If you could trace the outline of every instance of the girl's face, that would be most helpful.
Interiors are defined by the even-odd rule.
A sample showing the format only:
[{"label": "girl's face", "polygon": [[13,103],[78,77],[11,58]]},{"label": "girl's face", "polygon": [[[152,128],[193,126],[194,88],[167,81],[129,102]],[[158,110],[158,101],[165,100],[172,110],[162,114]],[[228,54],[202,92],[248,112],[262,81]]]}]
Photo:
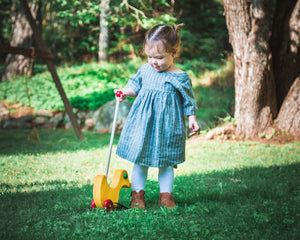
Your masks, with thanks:
[{"label": "girl's face", "polygon": [[166,52],[163,45],[161,41],[158,41],[150,45],[146,44],[145,47],[145,52],[148,58],[148,62],[156,71],[161,72],[168,71],[173,65],[173,58],[174,60],[173,54]]}]

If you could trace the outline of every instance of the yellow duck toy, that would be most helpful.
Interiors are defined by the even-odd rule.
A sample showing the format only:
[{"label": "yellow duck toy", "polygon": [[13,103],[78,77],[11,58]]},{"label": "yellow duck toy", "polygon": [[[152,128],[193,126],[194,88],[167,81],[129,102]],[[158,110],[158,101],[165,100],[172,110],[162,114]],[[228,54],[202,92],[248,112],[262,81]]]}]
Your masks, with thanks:
[{"label": "yellow duck toy", "polygon": [[112,130],[109,148],[109,152],[107,162],[105,175],[97,175],[94,180],[93,195],[94,199],[92,202],[91,207],[98,207],[105,208],[109,211],[114,209],[114,205],[117,205],[119,198],[119,193],[122,187],[130,188],[131,186],[129,180],[127,171],[123,169],[116,170],[114,173],[111,185],[108,184],[107,179],[110,160],[113,142],[114,135],[116,127],[116,123],[118,110],[119,107],[120,97],[123,93],[120,91],[116,91],[115,96],[116,94],[116,105]]},{"label": "yellow duck toy", "polygon": [[118,203],[119,197],[119,193],[122,187],[129,188],[131,187],[129,180],[127,171],[123,169],[120,169],[115,171],[113,177],[111,185],[108,184],[107,179],[105,175],[97,175],[94,180],[93,194],[94,200],[96,207],[102,207],[100,208],[108,207],[110,207],[105,205],[108,204],[114,204]]}]

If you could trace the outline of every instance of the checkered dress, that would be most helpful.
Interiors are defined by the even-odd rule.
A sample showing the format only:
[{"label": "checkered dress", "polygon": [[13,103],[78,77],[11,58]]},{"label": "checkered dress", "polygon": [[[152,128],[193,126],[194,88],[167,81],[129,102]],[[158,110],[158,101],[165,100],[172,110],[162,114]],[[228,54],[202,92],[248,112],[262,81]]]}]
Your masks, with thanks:
[{"label": "checkered dress", "polygon": [[137,74],[130,78],[126,88],[131,88],[138,94],[131,109],[121,134],[116,153],[121,157],[139,165],[154,167],[174,166],[185,161],[185,145],[186,131],[184,115],[195,115],[197,110],[196,103],[192,92],[191,81],[187,73],[182,73],[158,72],[148,64],[144,64],[138,71]]}]

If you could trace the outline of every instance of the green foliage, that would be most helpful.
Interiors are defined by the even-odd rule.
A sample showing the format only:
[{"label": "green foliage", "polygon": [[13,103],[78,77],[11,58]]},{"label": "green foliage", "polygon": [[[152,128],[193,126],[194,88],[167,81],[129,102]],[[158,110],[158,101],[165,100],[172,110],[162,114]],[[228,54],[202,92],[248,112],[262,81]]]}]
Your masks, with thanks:
[{"label": "green foliage", "polygon": [[[48,46],[55,46],[55,51],[60,59],[67,61],[81,61],[82,55],[91,55],[92,59],[96,60],[98,48],[99,32],[99,16],[100,18],[99,1],[94,0],[87,1],[55,0],[57,1],[48,1],[47,4],[44,4],[43,11],[46,20],[53,24],[46,24],[43,30],[43,34]],[[161,7],[168,8],[168,4],[164,0],[148,1],[144,2],[138,1],[125,1],[117,0],[115,1],[110,1],[110,8],[107,21],[108,20],[110,36],[108,52],[112,59],[118,58],[118,62],[125,56],[131,53],[131,47],[138,50],[142,39],[134,39],[133,33],[137,31],[137,27],[142,31],[158,23],[167,23],[172,24],[176,20],[171,14],[163,13],[165,14],[158,13],[156,8]],[[133,42],[135,46],[131,46]],[[55,28],[52,27],[55,23]]]},{"label": "green foliage", "polygon": [[182,44],[181,57],[186,57],[184,58],[193,59],[198,58],[200,57],[205,58],[206,61],[216,61],[216,59],[222,59],[225,55],[223,50],[221,51],[215,51],[216,47],[217,43],[218,44],[216,39],[212,37],[208,37],[206,38],[202,37],[200,33],[193,33],[189,31],[183,30],[181,32]]},{"label": "green foliage", "polygon": [[219,124],[220,119],[225,118],[229,115],[229,116],[233,116],[234,112],[234,89],[231,85],[231,87],[219,87],[215,88],[211,87],[196,87],[195,92],[196,100],[198,104],[199,111],[197,114],[197,119],[203,121],[208,128],[212,128]]},{"label": "green foliage", "polygon": [[[0,91],[1,99],[9,103],[18,103],[23,106],[28,106],[33,107],[36,109],[63,110],[63,104],[53,81],[49,73],[43,73],[34,76],[27,81],[25,77],[21,77],[13,81],[5,81],[0,84]],[[26,83],[27,82],[28,89],[27,90]]]},{"label": "green foliage", "polygon": [[[9,44],[9,40],[12,33],[12,29],[13,25],[10,15],[11,11],[11,1],[9,0],[0,0],[0,43],[3,44]],[[4,62],[5,60],[6,55],[1,53],[0,54],[0,63]]]},{"label": "green foliage", "polygon": [[[63,67],[58,69],[58,74],[59,76],[67,96],[72,106],[81,109],[96,109],[108,101],[114,98],[113,90],[116,88],[120,88],[125,86],[130,76],[136,73],[138,67],[140,66],[141,62],[137,61],[135,62],[129,62],[121,64],[109,64],[109,63],[100,65],[96,63],[68,66]],[[63,110],[64,106],[50,74],[46,71],[35,75],[31,78],[20,77],[13,81],[8,81],[0,83],[0,99],[9,103],[15,103],[17,102],[22,105],[32,107],[37,110],[41,109],[54,110]],[[26,82],[28,86],[28,90],[27,91]]]},{"label": "green foliage", "polygon": [[58,59],[62,59],[65,61],[78,61],[82,54],[97,55],[98,38],[98,32],[94,30],[99,26],[99,1],[94,0],[88,1],[57,0],[55,1],[48,1],[43,3],[42,10],[45,24],[42,33],[47,45],[48,46],[52,46],[52,50],[56,53]]},{"label": "green foliage", "polygon": [[140,55],[140,51],[146,30],[157,24],[165,23],[166,24],[174,25],[177,20],[174,15],[170,10],[170,5],[164,0],[159,0],[151,1],[153,0],[141,1],[135,0],[127,1],[119,0],[117,1],[111,1],[110,9],[111,11],[108,17],[109,29],[111,36],[109,44],[109,55],[113,56],[117,56],[117,61],[124,59],[133,53],[131,49],[134,49],[134,54]]},{"label": "green foliage", "polygon": [[167,14],[163,14],[158,17],[160,18],[155,18],[143,19],[142,23],[144,28],[149,29],[154,26],[160,24],[167,24],[172,26],[177,20],[176,18],[171,15]]},{"label": "green foliage", "polygon": [[[110,8],[108,16],[109,36],[109,46],[108,51],[110,59],[119,62],[133,54],[132,49],[137,56],[143,41],[146,30],[157,24],[164,23],[171,25],[178,23],[184,23],[185,25],[182,31],[182,58],[197,58],[201,57],[207,60],[223,58],[225,53],[230,49],[225,21],[223,14],[223,8],[219,1],[202,0],[175,1],[173,6],[170,1],[162,0],[149,0],[145,1],[133,0],[116,0],[110,2]],[[98,0],[84,1],[60,0],[51,1],[50,0],[41,1],[41,8],[39,22],[41,31],[46,44],[56,57],[56,61],[63,62],[81,62],[93,60],[97,60],[97,56],[99,43],[99,21],[100,13]],[[13,33],[12,24],[12,18],[10,14],[13,3],[13,1],[1,0],[0,21],[1,30],[0,41],[9,44]],[[1,55],[1,62],[5,61],[5,55]],[[16,0],[16,10],[21,5]]]},{"label": "green foliage", "polygon": [[224,10],[221,1],[201,0],[202,1],[194,0],[187,0],[185,1],[178,1],[175,6],[175,10],[181,13],[178,22],[183,22],[185,25],[184,31],[182,31],[182,57],[193,58],[203,56],[209,60],[223,58],[227,51],[231,51],[231,47],[229,43],[227,29],[225,19],[223,15]]},{"label": "green foliage", "polygon": [[[54,130],[39,130],[40,142],[26,141],[30,130],[1,130],[0,141],[3,146],[0,151],[0,239],[173,239],[297,239],[299,235],[299,194],[300,146],[298,142],[284,145],[268,145],[252,142],[230,142],[218,143],[214,141],[192,141],[187,143],[187,161],[175,169],[174,196],[178,208],[170,211],[157,207],[159,188],[157,178],[157,169],[150,168],[146,185],[146,211],[128,210],[109,212],[99,208],[89,212],[89,207],[93,197],[93,180],[96,175],[104,173],[110,135],[84,131],[85,141],[77,140],[73,131]],[[109,182],[115,169],[125,169],[131,174],[132,165],[112,154],[109,176]],[[119,202],[129,207],[131,189],[121,189]],[[117,134],[115,144],[117,143],[119,135]]]},{"label": "green foliage", "polygon": [[[129,61],[118,64],[110,63],[100,64],[94,63],[68,66],[68,65],[58,68],[58,73],[67,96],[72,106],[72,107],[85,110],[95,110],[110,100],[114,99],[114,89],[121,88],[125,86],[129,78],[136,73],[137,70],[143,63],[140,58],[135,61]],[[0,83],[0,101],[4,101],[10,103],[18,103],[23,106],[32,107],[37,110],[41,109],[54,110],[63,110],[64,106],[50,74],[42,68],[41,72],[28,79],[21,77],[14,80]],[[226,117],[228,115],[233,116],[234,106],[234,89],[232,85],[221,87],[207,87],[200,85],[194,85],[194,91],[199,109],[196,117],[203,122],[205,126],[210,128],[216,126],[220,118]],[[193,81],[197,83],[199,76],[208,71],[217,71],[223,67],[220,63],[206,62],[202,60],[186,61],[184,63],[176,65],[189,74]]]},{"label": "green foliage", "polygon": [[222,63],[219,61],[208,61],[204,58],[200,58],[189,60],[186,59],[182,62],[184,63],[176,63],[177,66],[181,69],[189,74],[193,79],[197,79],[199,76],[208,71],[213,71],[222,68]]},{"label": "green foliage", "polygon": [[[129,78],[136,73],[137,70],[143,63],[140,58],[135,61],[128,61],[120,64],[106,63],[100,65],[96,63],[66,66],[58,68],[58,73],[67,96],[72,106],[72,107],[85,110],[95,110],[110,100],[114,99],[114,89],[121,88],[125,86]],[[197,117],[207,128],[211,128],[217,125],[221,119],[229,115],[233,117],[234,107],[234,87],[231,85],[225,85],[224,87],[216,86],[207,87],[197,83],[199,77],[209,71],[218,71],[224,67],[218,63],[208,62],[199,60],[187,61],[181,64],[177,64],[181,69],[187,72],[195,83],[194,90],[195,96],[199,110]],[[46,69],[41,68],[41,73],[38,73],[31,78],[20,77],[12,81],[0,82],[0,100],[9,103],[18,103],[23,106],[33,107],[36,110],[42,109],[53,110],[63,110],[64,106],[50,74],[42,71]],[[222,81],[232,82],[232,80],[223,79]],[[226,74],[222,69],[222,75],[226,76]]]}]

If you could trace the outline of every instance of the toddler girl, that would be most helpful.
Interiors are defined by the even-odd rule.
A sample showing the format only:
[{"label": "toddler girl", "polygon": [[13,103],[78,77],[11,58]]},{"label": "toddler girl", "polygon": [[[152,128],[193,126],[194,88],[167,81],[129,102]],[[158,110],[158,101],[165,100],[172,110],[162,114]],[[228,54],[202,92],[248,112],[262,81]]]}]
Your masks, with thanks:
[{"label": "toddler girl", "polygon": [[178,52],[180,45],[179,29],[180,25],[173,27],[163,24],[154,27],[147,32],[144,43],[144,50],[148,58],[148,63],[144,64],[133,77],[130,78],[124,89],[117,89],[123,92],[120,98],[120,102],[126,99],[127,96],[132,97],[136,97],[121,134],[117,150],[117,155],[134,163],[131,182],[132,182],[131,205],[132,208],[145,208],[145,193],[144,189],[147,177],[149,167],[154,167],[159,168],[158,178],[160,190],[159,205],[170,209],[177,206],[174,202],[172,192],[174,177],[174,166],[185,161],[185,144],[186,132],[184,115],[188,116],[189,127],[192,131],[191,135],[195,134],[199,129],[195,114],[197,110],[196,104],[192,90],[191,81],[188,74],[176,67],[173,62],[174,58]]}]

